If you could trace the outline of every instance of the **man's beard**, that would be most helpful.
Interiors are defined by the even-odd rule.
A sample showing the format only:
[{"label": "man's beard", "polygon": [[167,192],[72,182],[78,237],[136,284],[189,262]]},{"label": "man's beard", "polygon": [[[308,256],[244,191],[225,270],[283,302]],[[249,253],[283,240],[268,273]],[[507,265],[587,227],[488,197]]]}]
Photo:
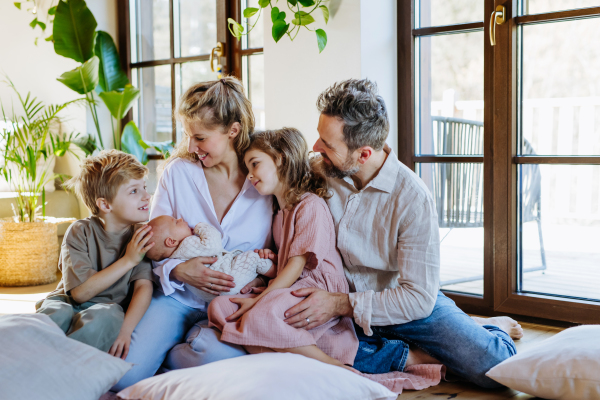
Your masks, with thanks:
[{"label": "man's beard", "polygon": [[[348,156],[343,165],[340,167],[335,166],[329,158],[327,158],[325,154],[321,153],[322,159],[320,163],[322,171],[327,177],[334,178],[342,179],[353,175],[359,172],[360,168],[358,162],[353,162],[350,153]],[[326,158],[329,162],[324,161]]]}]

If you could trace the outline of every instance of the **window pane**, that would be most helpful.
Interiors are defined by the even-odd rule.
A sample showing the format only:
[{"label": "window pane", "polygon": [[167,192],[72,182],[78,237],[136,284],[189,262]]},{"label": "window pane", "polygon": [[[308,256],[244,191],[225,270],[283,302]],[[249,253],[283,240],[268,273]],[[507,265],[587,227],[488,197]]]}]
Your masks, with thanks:
[{"label": "window pane", "polygon": [[522,102],[521,106],[522,118],[521,132],[524,140],[521,154],[558,155],[600,155],[600,67],[600,47],[589,43],[590,38],[600,37],[600,18],[590,19],[555,23],[529,25],[522,27]]},{"label": "window pane", "polygon": [[600,6],[600,0],[527,0],[522,0],[523,15],[532,14],[545,13],[549,12],[582,8]]},{"label": "window pane", "polygon": [[252,104],[255,120],[255,128],[260,129],[265,129],[265,111],[264,88],[264,54],[254,54],[256,55],[242,57],[242,70],[244,86],[248,97]]},{"label": "window pane", "polygon": [[437,163],[433,164],[416,164],[416,170],[431,192],[437,209],[440,231],[441,253],[440,287],[447,290],[483,295],[484,232],[483,227],[483,164],[469,163]]},{"label": "window pane", "polygon": [[[262,48],[264,41],[264,27],[263,20],[258,18],[259,14],[258,13],[249,19],[243,18],[245,31],[246,33],[251,28],[253,29],[249,34],[242,37],[242,49],[257,48]],[[261,8],[258,4],[258,0],[242,0],[240,1],[242,12],[246,7]],[[262,17],[270,19],[270,8],[262,9]]]},{"label": "window pane", "polygon": [[600,300],[599,270],[600,248],[597,241],[600,236],[600,166],[586,165],[519,165],[520,203],[520,217],[522,282],[521,289],[526,291]]},{"label": "window pane", "polygon": [[174,5],[179,16],[179,22],[177,30],[179,34],[179,44],[180,52],[175,56],[184,57],[193,56],[205,54],[209,54],[211,50],[216,44],[217,40],[216,11],[216,0],[175,0]]},{"label": "window pane", "polygon": [[131,54],[132,62],[136,62],[165,59],[170,58],[170,34],[169,11],[169,0],[152,0],[151,3],[146,0],[130,0],[131,22]]},{"label": "window pane", "polygon": [[418,7],[419,11],[417,18],[418,18],[416,25],[420,27],[440,26],[483,21],[484,19],[484,0],[421,0]]},{"label": "window pane", "polygon": [[197,83],[202,82],[216,80],[217,78],[217,73],[211,71],[209,61],[199,61],[197,62],[190,62],[179,64],[181,79],[181,84],[179,93],[183,94],[188,88]]},{"label": "window pane", "polygon": [[137,103],[137,109],[134,113],[135,120],[139,128],[144,139],[152,141],[166,141],[172,139],[172,127],[171,82],[170,65],[144,68],[131,71],[137,75],[136,81],[141,92],[140,98]]},{"label": "window pane", "polygon": [[415,139],[417,154],[434,154],[483,155],[483,44],[484,36],[483,32],[467,33],[418,38],[419,50],[418,86],[419,99],[418,126],[415,131],[417,135]]}]

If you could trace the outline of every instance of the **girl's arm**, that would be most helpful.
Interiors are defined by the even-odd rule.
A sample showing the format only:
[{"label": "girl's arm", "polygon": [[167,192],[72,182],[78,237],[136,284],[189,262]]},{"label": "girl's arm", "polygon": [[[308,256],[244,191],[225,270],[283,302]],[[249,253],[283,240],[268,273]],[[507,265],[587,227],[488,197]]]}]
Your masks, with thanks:
[{"label": "girl's arm", "polygon": [[241,306],[238,311],[226,318],[226,321],[230,322],[235,320],[251,309],[256,303],[268,293],[276,289],[287,288],[291,287],[299,278],[306,264],[307,258],[305,255],[291,257],[288,261],[285,267],[261,294],[253,298],[230,298],[230,301]]},{"label": "girl's arm", "polygon": [[131,338],[133,331],[145,313],[148,308],[152,298],[153,288],[153,284],[150,280],[142,279],[134,281],[134,291],[121,328],[118,336],[108,353],[116,357],[119,357],[125,360],[128,354]]}]

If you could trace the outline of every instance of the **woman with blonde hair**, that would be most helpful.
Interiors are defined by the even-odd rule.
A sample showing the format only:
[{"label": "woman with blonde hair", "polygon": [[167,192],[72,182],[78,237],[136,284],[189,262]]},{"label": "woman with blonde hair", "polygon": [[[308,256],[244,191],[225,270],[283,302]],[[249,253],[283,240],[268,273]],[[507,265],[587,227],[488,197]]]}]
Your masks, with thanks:
[{"label": "woman with blonde hair", "polygon": [[[251,104],[244,94],[243,87],[237,78],[227,77],[220,80],[200,83],[189,88],[182,96],[176,114],[183,127],[184,137],[171,157],[167,160],[152,202],[150,219],[163,215],[181,218],[192,228],[199,222],[207,222],[220,230],[223,248],[229,251],[236,249],[244,251],[271,247],[272,196],[262,196],[246,178],[242,157],[250,143],[250,135],[255,127]],[[241,347],[220,342],[220,334],[209,327],[206,312],[208,305],[184,287],[184,283],[217,296],[235,286],[232,276],[205,267],[217,258],[199,257],[187,261],[168,259],[154,263],[157,284],[150,307],[134,331],[127,361],[136,364],[112,390],[120,390],[155,374],[162,365],[167,369],[191,367],[246,354]],[[242,289],[242,293],[247,293],[260,282],[259,278]]]}]

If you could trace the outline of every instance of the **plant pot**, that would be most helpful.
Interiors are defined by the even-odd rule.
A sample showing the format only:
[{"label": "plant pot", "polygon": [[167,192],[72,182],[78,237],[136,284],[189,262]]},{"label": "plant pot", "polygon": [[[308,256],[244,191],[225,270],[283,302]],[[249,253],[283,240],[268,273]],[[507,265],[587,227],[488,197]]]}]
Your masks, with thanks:
[{"label": "plant pot", "polygon": [[74,219],[47,218],[43,221],[37,222],[14,222],[12,218],[5,218],[0,220],[0,286],[27,286],[47,284],[57,281],[56,271],[57,273],[59,244],[57,238],[57,224],[74,221]]}]

